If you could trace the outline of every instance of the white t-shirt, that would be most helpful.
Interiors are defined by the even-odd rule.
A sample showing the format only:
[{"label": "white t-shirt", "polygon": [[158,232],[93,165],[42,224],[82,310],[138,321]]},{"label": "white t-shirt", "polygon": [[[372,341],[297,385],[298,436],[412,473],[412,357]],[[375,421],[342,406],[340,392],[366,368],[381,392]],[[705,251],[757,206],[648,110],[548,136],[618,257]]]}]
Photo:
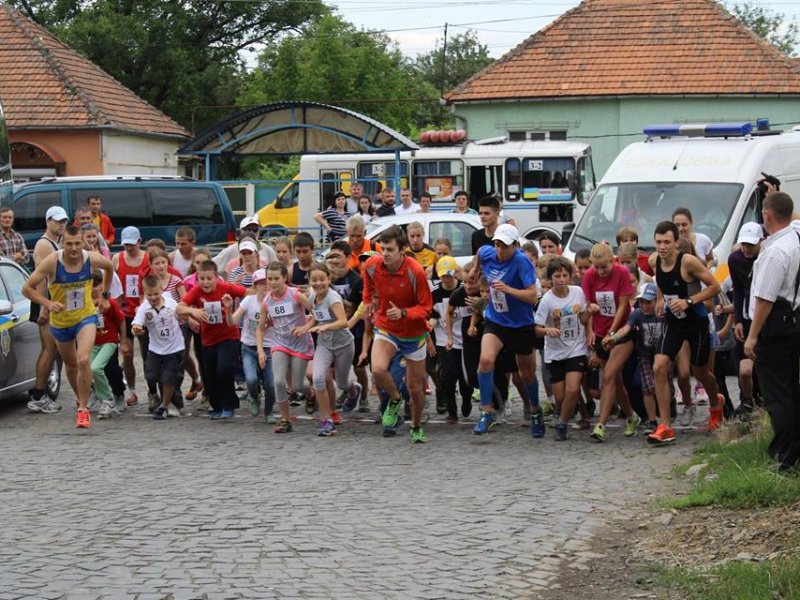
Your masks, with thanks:
[{"label": "white t-shirt", "polygon": [[[248,295],[243,298],[239,307],[243,312],[241,323],[241,342],[246,345],[251,346],[256,346],[256,332],[258,324],[260,309],[260,303],[256,295]],[[265,334],[264,339],[263,347],[268,349],[267,338]]]},{"label": "white t-shirt", "polygon": [[111,284],[109,288],[109,294],[111,298],[117,299],[123,295],[123,290],[121,281],[115,270],[113,275]]},{"label": "white t-shirt", "polygon": [[701,233],[695,233],[696,240],[695,243],[695,249],[698,257],[705,263],[706,257],[713,253],[713,242],[709,237]]},{"label": "white t-shirt", "polygon": [[401,203],[395,205],[394,210],[395,215],[401,215],[414,214],[420,211],[419,205],[412,202],[410,206],[406,209]]},{"label": "white t-shirt", "polygon": [[546,363],[587,355],[585,331],[578,314],[586,308],[587,302],[580,286],[568,286],[568,295],[564,298],[558,298],[551,289],[543,296],[538,306],[535,317],[535,324],[542,326],[560,328],[561,335],[557,338],[545,337],[545,343],[544,354]]},{"label": "white t-shirt", "polygon": [[167,355],[176,353],[185,350],[184,341],[176,311],[177,304],[168,293],[162,294],[163,303],[159,309],[155,309],[147,300],[143,300],[137,310],[132,323],[147,328],[149,335],[149,350],[159,355]]}]

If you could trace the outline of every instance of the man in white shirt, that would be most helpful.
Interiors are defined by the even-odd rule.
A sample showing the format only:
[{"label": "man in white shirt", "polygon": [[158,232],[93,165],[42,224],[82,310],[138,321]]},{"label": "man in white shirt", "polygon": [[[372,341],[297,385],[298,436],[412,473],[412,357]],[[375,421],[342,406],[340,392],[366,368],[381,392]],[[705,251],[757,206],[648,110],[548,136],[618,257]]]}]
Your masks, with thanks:
[{"label": "man in white shirt", "polygon": [[782,192],[771,192],[764,198],[762,213],[765,228],[769,236],[763,243],[759,256],[754,264],[749,309],[751,320],[750,330],[744,345],[745,354],[754,361],[766,409],[770,416],[774,433],[768,452],[782,470],[796,468],[800,462],[800,296],[797,291],[800,281],[800,233],[791,224],[794,206],[791,197]]},{"label": "man in white shirt", "polygon": [[401,204],[394,207],[394,215],[404,215],[417,213],[420,209],[419,205],[413,202],[411,190],[407,189],[403,189],[401,192]]}]

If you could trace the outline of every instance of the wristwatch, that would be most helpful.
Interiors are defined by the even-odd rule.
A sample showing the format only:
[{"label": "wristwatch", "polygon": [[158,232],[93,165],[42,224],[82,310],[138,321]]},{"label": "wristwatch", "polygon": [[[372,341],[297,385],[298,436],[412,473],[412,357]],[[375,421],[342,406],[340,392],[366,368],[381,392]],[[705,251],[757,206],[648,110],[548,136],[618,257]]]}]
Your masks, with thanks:
[{"label": "wristwatch", "polygon": [[401,316],[402,318],[406,318],[407,313],[406,310],[407,309],[401,309]]},{"label": "wristwatch", "polygon": [[110,297],[110,293],[106,291],[105,291],[101,293],[101,296],[105,299],[109,299]]},{"label": "wristwatch", "polygon": [[686,300],[687,305],[688,307],[692,307],[694,303],[691,297],[688,297]]}]

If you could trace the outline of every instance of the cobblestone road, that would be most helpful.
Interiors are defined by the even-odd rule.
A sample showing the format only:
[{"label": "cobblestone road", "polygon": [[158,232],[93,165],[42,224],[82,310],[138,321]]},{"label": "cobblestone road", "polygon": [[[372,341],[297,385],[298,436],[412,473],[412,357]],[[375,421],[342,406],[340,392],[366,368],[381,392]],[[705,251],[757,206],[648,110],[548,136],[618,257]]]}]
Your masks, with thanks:
[{"label": "cobblestone road", "polygon": [[[0,451],[4,465],[0,497],[0,598],[475,598],[546,598],[548,589],[596,556],[589,550],[611,515],[639,502],[659,486],[658,477],[691,452],[691,442],[705,438],[703,432],[685,432],[673,448],[648,449],[641,434],[628,440],[617,427],[603,446],[588,441],[588,432],[574,432],[567,443],[555,443],[550,428],[545,440],[532,440],[525,428],[511,424],[498,427],[490,437],[474,437],[468,425],[427,424],[427,445],[412,445],[406,436],[384,440],[377,425],[364,421],[347,421],[334,438],[316,438],[314,421],[298,420],[294,434],[277,435],[261,420],[243,414],[226,423],[194,415],[156,423],[133,409],[108,421],[96,421],[88,432],[73,429],[71,407],[53,416],[27,414],[23,402],[0,406]],[[66,386],[60,401],[68,408],[74,397]]]}]

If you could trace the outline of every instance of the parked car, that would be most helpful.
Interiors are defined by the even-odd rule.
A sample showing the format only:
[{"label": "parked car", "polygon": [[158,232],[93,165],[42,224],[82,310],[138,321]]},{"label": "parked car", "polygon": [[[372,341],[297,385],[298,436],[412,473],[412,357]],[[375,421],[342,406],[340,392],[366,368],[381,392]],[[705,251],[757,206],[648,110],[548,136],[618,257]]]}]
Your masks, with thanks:
[{"label": "parked car", "polygon": [[[30,274],[13,261],[0,256],[0,400],[15,396],[26,392],[34,386],[36,374],[36,365],[40,350],[40,343],[38,325],[29,321],[30,309],[30,301],[22,295],[22,287]],[[48,394],[54,399],[59,395],[61,383],[61,364],[59,360],[54,366],[48,381]]]},{"label": "parked car", "polygon": [[100,176],[96,177],[55,177],[21,184],[16,187],[12,205],[15,215],[15,229],[21,233],[28,246],[32,247],[44,231],[44,215],[50,206],[61,205],[72,218],[77,208],[86,206],[89,195],[100,195],[102,202],[102,211],[110,217],[116,230],[116,244],[123,228],[130,225],[138,227],[144,240],[159,238],[169,244],[173,243],[175,233],[180,226],[190,225],[196,230],[198,246],[235,241],[237,226],[227,195],[219,183],[199,181],[183,177],[151,176]]},{"label": "parked car", "polygon": [[432,246],[437,239],[444,238],[449,239],[452,245],[452,254],[460,265],[466,264],[472,259],[471,242],[472,233],[482,228],[479,218],[475,215],[438,212],[431,213],[419,213],[408,215],[380,217],[367,224],[366,235],[367,239],[375,239],[386,229],[392,225],[399,225],[405,230],[408,224],[416,221],[423,225],[425,231],[424,242]]}]

